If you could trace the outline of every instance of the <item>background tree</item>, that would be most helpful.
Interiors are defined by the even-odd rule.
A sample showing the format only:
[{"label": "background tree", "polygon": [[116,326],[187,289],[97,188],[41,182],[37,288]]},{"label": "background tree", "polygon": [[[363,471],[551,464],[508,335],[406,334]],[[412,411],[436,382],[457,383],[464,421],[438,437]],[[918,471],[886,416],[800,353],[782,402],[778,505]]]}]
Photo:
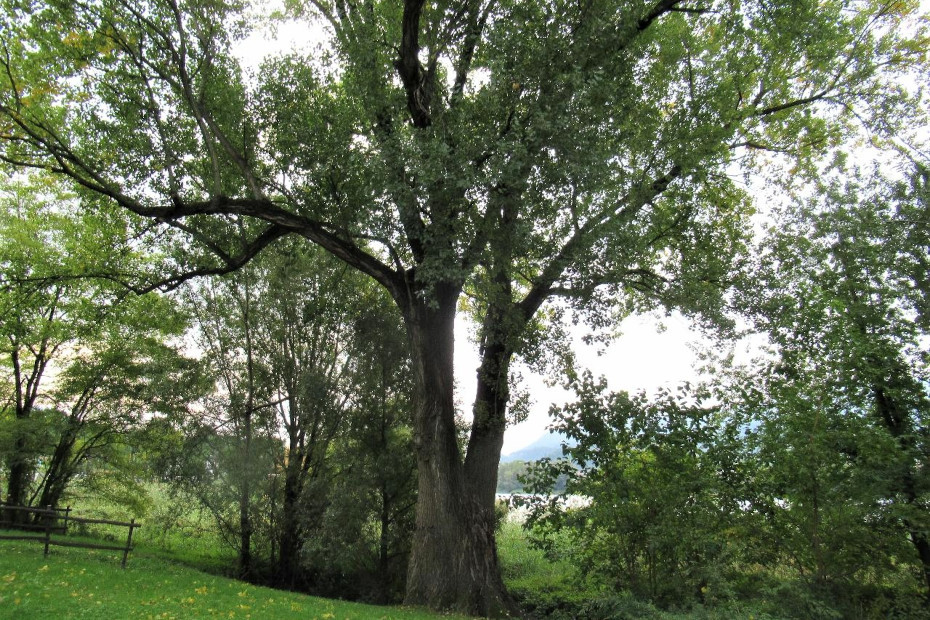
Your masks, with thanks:
[{"label": "background tree", "polygon": [[328,456],[336,471],[326,510],[318,522],[309,525],[304,562],[307,568],[329,582],[329,592],[383,602],[402,600],[413,527],[413,510],[416,499],[416,465],[413,458],[411,423],[411,377],[402,324],[390,302],[380,291],[368,288],[362,301],[363,313],[356,315],[346,353],[351,381],[348,424],[335,442]]},{"label": "background tree", "polygon": [[[409,450],[409,370],[397,318],[380,289],[312,247],[283,240],[239,272],[193,285],[190,298],[198,319],[198,335],[218,384],[200,419],[180,422],[188,436],[163,463],[208,508],[240,556],[240,574],[249,565],[248,578],[310,591],[392,601],[404,577],[396,563],[407,555],[414,490]],[[254,552],[245,553],[252,545],[249,532],[262,533]]]},{"label": "background tree", "polygon": [[[531,507],[527,524],[540,547],[570,559],[584,579],[605,592],[628,592],[664,605],[725,600],[730,595],[732,569],[741,547],[731,538],[739,519],[738,470],[743,459],[734,427],[727,424],[718,408],[702,406],[700,392],[664,393],[649,401],[644,394],[607,393],[604,379],[597,383],[587,372],[571,384],[579,399],[556,412],[553,428],[577,443],[563,448],[565,458],[554,461],[544,459],[533,464],[524,478],[527,492],[534,494],[519,500]],[[549,495],[559,476],[568,476],[564,494]]]},{"label": "background tree", "polygon": [[[131,308],[123,307],[110,314],[102,327],[104,331],[95,340],[79,342],[80,352],[68,359],[50,392],[56,417],[46,428],[54,444],[50,453],[43,454],[39,480],[29,501],[29,505],[58,506],[69,485],[78,473],[83,474],[82,484],[90,490],[98,485],[99,472],[118,475],[130,468],[120,465],[119,460],[132,447],[131,434],[149,417],[156,414],[171,415],[187,408],[190,400],[196,398],[202,388],[199,372],[195,364],[166,342],[179,334],[184,322],[177,314],[172,320],[173,307],[163,299],[151,297]],[[125,495],[145,495],[139,488],[130,488]],[[128,485],[125,475],[119,485]]]},{"label": "background tree", "polygon": [[[870,510],[895,518],[912,542],[930,594],[930,544],[927,539],[928,482],[923,469],[928,457],[927,430],[928,399],[926,329],[921,309],[927,295],[920,269],[928,248],[922,232],[926,225],[925,179],[919,166],[908,183],[890,181],[876,170],[870,174],[839,170],[834,178],[823,183],[811,199],[785,208],[760,250],[753,274],[755,286],[747,287],[740,303],[777,346],[785,390],[799,389],[787,401],[817,442],[828,440],[834,450],[846,451],[852,464],[872,478]],[[861,445],[843,446],[849,433],[859,441],[866,435],[885,450],[878,456]]]},{"label": "background tree", "polygon": [[887,614],[921,618],[926,599],[920,595],[920,561],[904,534],[888,491],[888,470],[897,459],[895,443],[885,430],[872,424],[871,402],[859,400],[816,364],[799,367],[780,361],[760,363],[727,379],[731,415],[740,428],[743,471],[746,484],[740,485],[740,531],[746,542],[743,562],[776,568],[759,575],[754,587],[757,597],[769,600],[770,609],[792,617],[848,617],[868,608],[873,615]]},{"label": "background tree", "polygon": [[[201,502],[208,506],[224,531],[237,538],[239,576],[245,579],[253,578],[252,541],[259,507],[254,505],[255,493],[267,500],[268,490],[259,488],[273,466],[276,439],[272,398],[273,386],[255,344],[255,335],[260,320],[255,304],[257,272],[253,269],[240,271],[233,277],[209,280],[194,286],[188,300],[197,319],[197,341],[204,350],[210,373],[216,382],[214,395],[207,402],[208,418],[199,422],[191,421],[188,430],[192,432],[184,449],[194,447],[194,454],[203,457],[204,446],[195,447],[203,441],[218,461],[212,474],[195,466],[197,484],[193,487]],[[229,491],[237,495],[238,509],[236,517],[231,518],[226,509]],[[212,460],[204,457],[204,465]]]},{"label": "background tree", "polygon": [[[247,89],[228,50],[239,30],[238,6],[219,3],[184,5],[168,1],[24,5],[4,0],[0,108],[3,160],[17,167],[40,167],[67,176],[88,192],[185,233],[191,251],[178,256],[178,276],[235,270],[278,237],[295,233],[384,286],[406,323],[415,387],[414,443],[418,465],[418,513],[407,584],[407,602],[497,615],[510,610],[496,561],[493,527],[494,488],[509,399],[508,371],[545,303],[560,297],[602,319],[607,308],[676,307],[714,317],[730,256],[746,231],[747,197],[727,175],[737,156],[756,149],[790,153],[801,166],[860,118],[879,132],[893,130],[905,98],[888,76],[923,60],[922,35],[910,26],[911,5],[814,1],[773,6],[769,3],[619,2],[368,2],[353,6],[319,0],[294,6],[297,15],[328,24],[330,53],[279,58],[264,66],[265,80]],[[456,441],[452,362],[454,317],[467,282],[479,293],[481,362],[468,447],[463,459]],[[255,220],[248,243],[234,233],[232,215]]]},{"label": "background tree", "polygon": [[276,402],[277,427],[285,440],[277,465],[282,474],[282,499],[278,514],[278,556],[275,579],[278,584],[294,587],[300,580],[300,555],[307,527],[320,519],[329,499],[329,488],[339,466],[328,458],[332,444],[349,424],[351,381],[346,350],[351,342],[353,321],[363,310],[364,287],[358,276],[311,247],[289,241],[280,243],[281,252],[270,256],[261,278],[267,288],[258,305],[263,318],[257,343],[268,365]]},{"label": "background tree", "polygon": [[142,421],[144,416],[181,408],[197,384],[189,364],[168,341],[182,333],[186,323],[170,301],[162,297],[136,298],[106,279],[90,277],[91,265],[105,271],[123,269],[140,259],[122,244],[126,231],[118,214],[77,212],[75,197],[43,177],[5,183],[0,221],[3,263],[0,267],[0,329],[5,343],[2,367],[9,389],[3,397],[7,434],[2,447],[7,468],[7,502],[17,505],[56,505],[77,473],[89,474],[88,464],[113,453],[113,444],[122,441],[121,435]]}]

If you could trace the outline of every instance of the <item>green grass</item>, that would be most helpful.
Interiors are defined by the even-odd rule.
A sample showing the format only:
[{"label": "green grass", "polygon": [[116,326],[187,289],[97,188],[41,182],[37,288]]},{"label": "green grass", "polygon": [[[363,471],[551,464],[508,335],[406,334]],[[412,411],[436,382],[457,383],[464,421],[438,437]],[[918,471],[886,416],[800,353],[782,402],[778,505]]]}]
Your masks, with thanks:
[{"label": "green grass", "polygon": [[156,557],[132,554],[127,569],[120,569],[120,554],[116,552],[53,547],[48,558],[44,557],[42,544],[37,542],[0,540],[0,617],[20,620],[39,619],[194,619],[205,618],[333,620],[354,619],[432,620],[438,618],[464,618],[460,616],[443,616],[423,610],[394,607],[380,607],[325,599],[248,585],[242,582],[211,575]]},{"label": "green grass", "polygon": [[[133,545],[139,555],[154,555],[213,573],[221,574],[228,573],[235,562],[235,552],[222,540],[217,531],[214,518],[203,510],[198,503],[188,497],[171,495],[166,485],[158,483],[146,483],[134,511],[121,504],[90,494],[83,494],[77,489],[78,495],[69,499],[74,508],[73,516],[128,521],[131,515],[142,524],[133,534]],[[124,541],[127,529],[101,525],[72,525],[68,534],[82,534],[96,538],[112,537]]]},{"label": "green grass", "polygon": [[503,578],[508,590],[515,599],[532,617],[548,615],[550,611],[566,604],[571,605],[585,600],[591,595],[580,586],[575,568],[567,561],[551,561],[545,556],[544,552],[531,546],[527,536],[519,523],[504,522],[497,534],[498,553]]},{"label": "green grass", "polygon": [[498,551],[503,578],[509,589],[516,591],[532,589],[537,590],[573,590],[572,579],[575,571],[571,564],[565,561],[549,561],[542,551],[531,546],[527,536],[519,523],[505,522],[497,534]]}]

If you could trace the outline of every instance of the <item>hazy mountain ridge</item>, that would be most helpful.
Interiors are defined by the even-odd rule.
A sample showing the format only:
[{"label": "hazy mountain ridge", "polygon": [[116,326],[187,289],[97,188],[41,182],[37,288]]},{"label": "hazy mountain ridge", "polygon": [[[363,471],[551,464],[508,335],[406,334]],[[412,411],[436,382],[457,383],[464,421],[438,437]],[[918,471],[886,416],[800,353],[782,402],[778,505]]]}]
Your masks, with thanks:
[{"label": "hazy mountain ridge", "polygon": [[545,458],[550,458],[554,459],[562,456],[562,444],[566,443],[573,446],[575,442],[561,433],[547,432],[529,445],[521,449],[501,457],[501,463],[516,461],[523,461],[530,462]]}]

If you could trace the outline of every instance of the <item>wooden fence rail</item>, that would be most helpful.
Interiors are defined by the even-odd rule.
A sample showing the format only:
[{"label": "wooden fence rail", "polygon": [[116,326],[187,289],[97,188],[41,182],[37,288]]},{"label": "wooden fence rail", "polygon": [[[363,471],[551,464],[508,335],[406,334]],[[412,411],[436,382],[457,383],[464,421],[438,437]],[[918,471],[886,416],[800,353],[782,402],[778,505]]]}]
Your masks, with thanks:
[{"label": "wooden fence rail", "polygon": [[[25,530],[42,530],[44,535],[26,534],[0,534],[0,539],[9,540],[32,540],[44,542],[44,554],[48,557],[50,545],[117,551],[123,551],[121,566],[125,569],[129,553],[132,549],[133,530],[142,526],[133,519],[129,522],[75,517],[71,515],[71,507],[63,508],[37,508],[0,504],[0,528],[9,527]],[[66,535],[69,523],[88,524],[100,524],[127,527],[128,533],[125,545],[121,546],[71,541],[52,538],[52,533]],[[14,514],[22,512],[35,515],[35,522],[23,522],[14,518]]]}]

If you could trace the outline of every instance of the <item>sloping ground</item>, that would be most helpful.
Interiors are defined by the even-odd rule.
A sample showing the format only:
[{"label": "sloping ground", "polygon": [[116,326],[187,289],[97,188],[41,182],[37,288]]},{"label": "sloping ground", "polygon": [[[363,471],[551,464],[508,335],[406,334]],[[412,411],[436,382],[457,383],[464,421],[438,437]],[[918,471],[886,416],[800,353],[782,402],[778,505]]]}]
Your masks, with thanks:
[{"label": "sloping ground", "polygon": [[49,557],[44,557],[41,542],[0,541],[0,618],[21,620],[40,619],[172,619],[183,620],[205,618],[332,620],[358,619],[425,620],[463,618],[459,616],[442,616],[421,610],[392,607],[381,607],[324,599],[249,585],[238,581],[210,575],[161,559],[143,556],[131,556],[127,569],[120,569],[120,554],[82,549],[53,548]]}]

